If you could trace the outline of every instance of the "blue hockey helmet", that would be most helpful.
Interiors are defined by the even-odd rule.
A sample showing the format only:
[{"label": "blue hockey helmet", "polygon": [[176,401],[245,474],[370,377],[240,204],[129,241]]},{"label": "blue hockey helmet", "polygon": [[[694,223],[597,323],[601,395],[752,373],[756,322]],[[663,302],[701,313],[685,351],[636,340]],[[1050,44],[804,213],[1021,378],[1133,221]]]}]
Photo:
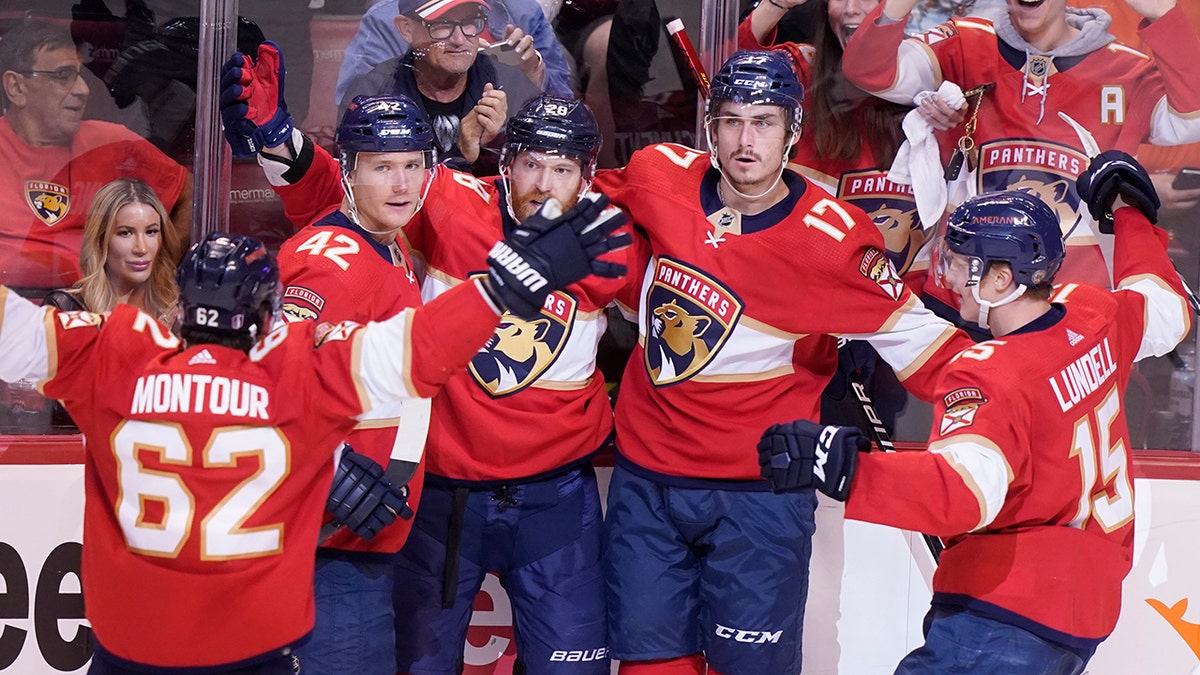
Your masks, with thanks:
[{"label": "blue hockey helmet", "polygon": [[726,60],[712,81],[707,102],[707,114],[711,117],[716,116],[719,102],[727,100],[742,104],[765,104],[782,106],[790,111],[793,131],[797,130],[801,119],[801,104],[804,99],[804,89],[800,82],[789,58],[781,52],[758,50],[739,50]]},{"label": "blue hockey helmet", "polygon": [[273,316],[278,306],[279,270],[274,257],[259,240],[251,237],[226,233],[213,233],[192,247],[177,270],[177,281],[183,316],[182,327],[218,332],[250,333],[252,326],[260,337],[270,326],[264,324],[264,312]]},{"label": "blue hockey helmet", "polygon": [[350,162],[356,152],[382,153],[399,152],[423,152],[426,156],[426,168],[432,168],[433,162],[434,134],[432,126],[419,106],[405,95],[371,96],[360,95],[355,97],[344,114],[336,132],[335,145],[344,167],[352,166]]},{"label": "blue hockey helmet", "polygon": [[501,167],[507,168],[520,151],[532,150],[558,154],[576,159],[580,162],[585,180],[591,180],[601,143],[601,137],[596,119],[590,109],[581,100],[561,98],[548,94],[541,94],[528,100],[517,113],[509,119],[506,128],[506,138],[500,162]]},{"label": "blue hockey helmet", "polygon": [[1058,217],[1050,206],[1028,193],[1016,191],[1003,191],[976,196],[965,201],[949,217],[944,241],[947,249],[968,258],[970,263],[969,285],[977,284],[991,262],[1005,262],[1010,265],[1016,282],[1030,288],[1051,282],[1065,258],[1065,246]]}]

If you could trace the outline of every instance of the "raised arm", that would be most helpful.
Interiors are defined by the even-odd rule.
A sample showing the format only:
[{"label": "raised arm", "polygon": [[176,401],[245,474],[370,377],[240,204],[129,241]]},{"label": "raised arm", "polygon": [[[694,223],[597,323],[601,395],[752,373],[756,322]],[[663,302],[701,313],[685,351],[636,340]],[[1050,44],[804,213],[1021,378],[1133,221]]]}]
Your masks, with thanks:
[{"label": "raised arm", "polygon": [[871,11],[847,44],[842,63],[843,72],[851,82],[865,91],[890,101],[908,105],[919,92],[937,90],[941,83],[940,72],[933,55],[919,39],[905,39],[904,29],[907,18],[917,0],[888,0]]}]

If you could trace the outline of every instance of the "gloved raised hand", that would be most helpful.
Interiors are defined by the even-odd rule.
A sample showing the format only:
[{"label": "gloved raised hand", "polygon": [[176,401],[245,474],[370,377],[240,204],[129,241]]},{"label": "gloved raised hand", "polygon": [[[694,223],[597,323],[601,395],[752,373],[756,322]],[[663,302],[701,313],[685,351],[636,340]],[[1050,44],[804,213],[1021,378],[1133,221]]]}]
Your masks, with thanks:
[{"label": "gloved raised hand", "polygon": [[613,233],[628,221],[620,210],[609,206],[609,199],[596,193],[588,193],[576,205],[564,213],[556,199],[547,199],[538,212],[521,223],[501,241],[495,244],[488,256],[488,287],[494,298],[502,308],[522,318],[533,319],[539,315],[548,294],[592,274],[612,278],[624,276],[627,266],[599,259],[603,254],[629,246],[632,240],[629,232]]},{"label": "gloved raised hand", "polygon": [[326,511],[332,515],[335,522],[344,525],[365,540],[370,540],[380,531],[395,521],[397,517],[408,519],[413,518],[413,512],[407,502],[408,491],[406,486],[396,486],[384,475],[383,468],[372,459],[353,450],[349,445],[344,445],[327,501]]},{"label": "gloved raised hand", "polygon": [[1077,180],[1077,192],[1098,224],[1102,233],[1111,234],[1113,230],[1113,204],[1118,195],[1129,205],[1141,211],[1151,223],[1156,223],[1160,201],[1149,175],[1143,167],[1130,154],[1117,150],[1108,150],[1094,157],[1085,171],[1080,174]]},{"label": "gloved raised hand", "polygon": [[760,472],[775,492],[814,488],[835,499],[843,502],[847,498],[857,463],[857,452],[870,450],[870,443],[856,427],[825,426],[806,420],[797,420],[789,423],[772,425],[764,432],[758,444]]},{"label": "gloved raised hand", "polygon": [[252,64],[246,55],[236,51],[221,68],[219,103],[225,136],[231,147],[235,157],[252,157],[263,149],[279,145],[292,134],[293,120],[284,99],[284,86],[285,68],[282,54],[277,44],[265,40],[260,45]]}]

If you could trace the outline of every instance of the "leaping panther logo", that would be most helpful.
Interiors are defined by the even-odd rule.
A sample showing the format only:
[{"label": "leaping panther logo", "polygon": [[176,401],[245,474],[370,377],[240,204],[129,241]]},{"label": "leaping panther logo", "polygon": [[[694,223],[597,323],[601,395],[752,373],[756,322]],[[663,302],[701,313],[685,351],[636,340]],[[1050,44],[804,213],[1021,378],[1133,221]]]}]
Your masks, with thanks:
[{"label": "leaping panther logo", "polygon": [[711,361],[730,335],[743,307],[739,299],[713,279],[676,261],[660,258],[646,302],[649,312],[644,356],[648,373],[656,386],[670,385],[694,377]]},{"label": "leaping panther logo", "polygon": [[475,381],[492,397],[500,397],[515,393],[529,386],[544,374],[556,360],[567,341],[577,304],[567,293],[555,292],[540,316],[532,320],[526,320],[506,313],[490,339],[471,360],[468,369]]},{"label": "leaping panther logo", "polygon": [[70,197],[69,192],[65,186],[47,182],[30,180],[26,182],[25,196],[28,204],[38,218],[48,226],[53,226],[63,219],[69,211],[70,205]]}]

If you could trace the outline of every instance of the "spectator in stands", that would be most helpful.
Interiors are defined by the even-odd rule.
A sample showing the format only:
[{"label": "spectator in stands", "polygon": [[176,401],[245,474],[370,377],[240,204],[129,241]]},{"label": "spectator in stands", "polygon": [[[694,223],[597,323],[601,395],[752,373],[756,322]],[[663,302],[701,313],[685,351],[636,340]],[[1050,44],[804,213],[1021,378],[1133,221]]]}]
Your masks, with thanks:
[{"label": "spectator in stands", "polygon": [[177,240],[186,241],[191,219],[191,185],[188,172],[145,140],[117,124],[81,119],[90,92],[81,74],[82,61],[68,32],[50,23],[27,19],[0,38],[0,76],[3,86],[4,115],[0,119],[0,212],[6,215],[0,222],[0,282],[22,292],[41,297],[50,289],[70,285],[80,279],[79,262],[85,207],[103,185],[120,176],[136,177],[149,184],[170,212]]},{"label": "spectator in stands", "polygon": [[546,75],[544,59],[521,28],[508,26],[504,39],[509,47],[487,51],[498,55],[497,60],[483,53],[488,23],[485,0],[399,0],[395,27],[411,48],[402,56],[385,61],[347,85],[345,102],[358,95],[385,95],[404,94],[416,102],[433,124],[439,157],[459,169],[475,168],[476,173],[495,173],[498,151],[483,153],[483,148],[496,140],[509,114],[508,105],[518,106],[541,91]]},{"label": "spectator in stands", "polygon": [[973,16],[993,17],[998,13],[1004,11],[1005,0],[922,0],[914,8],[908,20],[905,30],[906,34],[914,36],[952,19]]},{"label": "spectator in stands", "polygon": [[181,243],[169,215],[151,188],[140,179],[118,178],[99,189],[88,213],[82,239],[80,266],[83,276],[73,287],[52,291],[42,303],[64,310],[84,310],[101,313],[110,311],[119,303],[130,304],[174,327],[177,322],[177,288],[175,282],[176,261]]},{"label": "spectator in stands", "polygon": [[[335,92],[335,101],[343,109],[353,97],[346,95],[351,83],[369,72],[379,64],[407,53],[411,45],[396,29],[396,23],[401,13],[402,0],[382,0],[369,8],[360,21],[357,33],[345,50]],[[571,97],[571,72],[564,52],[545,12],[536,0],[488,0],[489,7],[485,7],[490,32],[504,30],[507,25],[514,25],[532,38],[533,46],[544,59],[545,67],[544,91],[560,96]]]}]

